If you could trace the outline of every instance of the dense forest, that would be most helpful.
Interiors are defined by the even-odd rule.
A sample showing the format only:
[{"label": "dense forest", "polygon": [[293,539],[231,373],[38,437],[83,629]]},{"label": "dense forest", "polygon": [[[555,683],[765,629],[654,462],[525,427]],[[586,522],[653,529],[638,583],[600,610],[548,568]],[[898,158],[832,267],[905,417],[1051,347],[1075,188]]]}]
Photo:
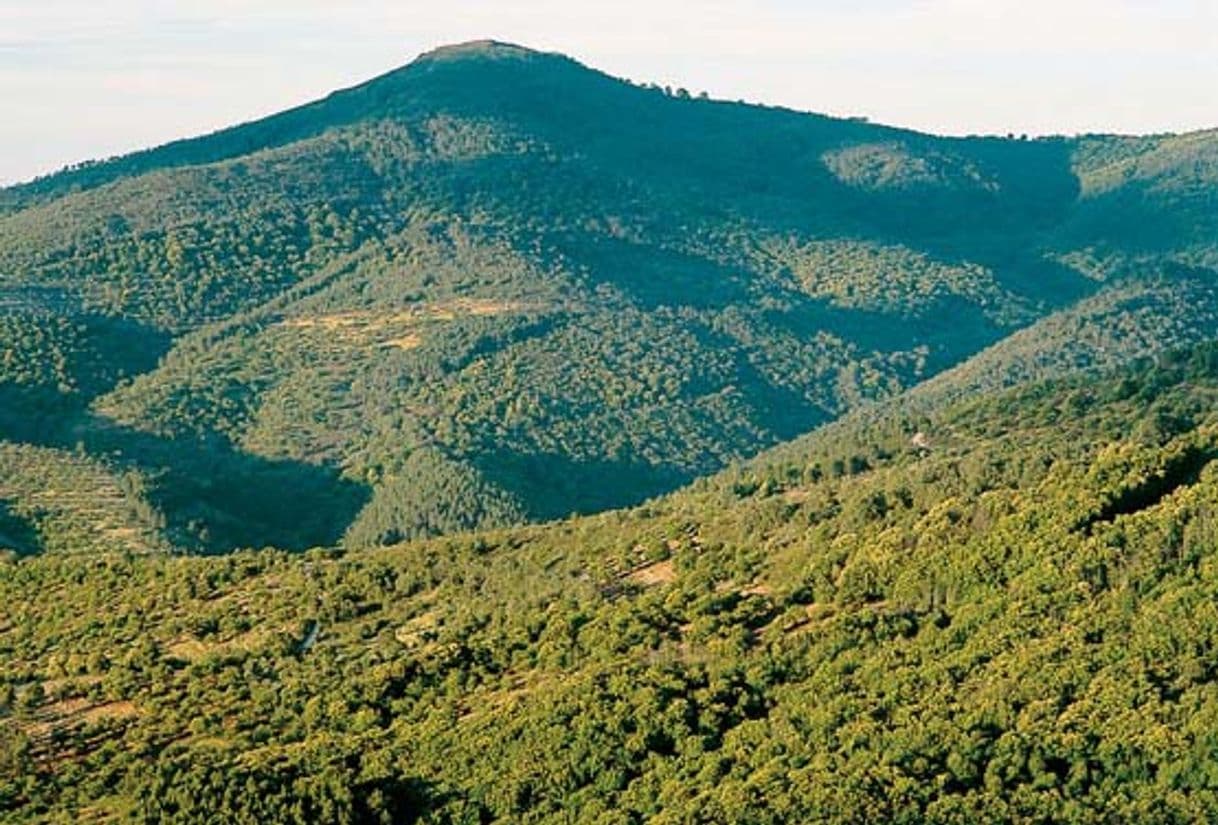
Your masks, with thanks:
[{"label": "dense forest", "polygon": [[[966,375],[945,379],[959,391],[1111,364],[1214,334],[1218,140],[1212,133],[1139,138],[947,139],[850,120],[685,96],[616,80],[563,57],[495,43],[477,43],[437,50],[396,71],[301,108],[196,139],[78,167],[3,191],[0,213],[0,439],[65,466],[141,481],[120,487],[137,543],[109,531],[109,550],[164,546],[190,552],[343,544],[355,548],[462,530],[538,521],[638,504],[958,366]],[[30,482],[1,482],[0,497],[39,550],[63,550],[54,513],[29,498]]]},{"label": "dense forest", "polygon": [[646,822],[1196,822],[1218,816],[1215,575],[1218,540],[1218,346],[1206,345],[1138,363],[1108,377],[1069,379],[950,404],[932,414],[891,414],[831,426],[794,449],[768,455],[633,510],[364,551],[244,552],[222,557],[171,558],[161,554],[49,554],[0,567],[0,599],[7,611],[0,633],[0,808],[16,820],[307,822]]}]

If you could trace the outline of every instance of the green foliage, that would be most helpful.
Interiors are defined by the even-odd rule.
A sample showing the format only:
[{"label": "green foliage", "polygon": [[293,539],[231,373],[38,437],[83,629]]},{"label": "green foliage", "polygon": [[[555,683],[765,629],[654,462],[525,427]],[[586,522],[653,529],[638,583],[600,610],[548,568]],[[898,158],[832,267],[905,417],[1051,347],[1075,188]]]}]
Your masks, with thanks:
[{"label": "green foliage", "polygon": [[904,397],[900,403],[932,409],[948,401],[1079,371],[1111,369],[1129,361],[1163,351],[1182,348],[1218,338],[1218,272],[1169,265],[1162,274],[1117,280],[1092,296],[1021,329],[954,368],[932,377]]},{"label": "green foliage", "polygon": [[0,546],[26,553],[41,550],[52,552],[132,551],[137,552],[162,551],[169,549],[160,532],[165,526],[165,517],[147,500],[147,481],[137,473],[128,473],[82,454],[0,441],[0,505],[7,501],[9,505],[0,511]]},{"label": "green foliage", "polygon": [[484,480],[476,470],[449,459],[433,448],[423,448],[410,454],[391,473],[378,466],[374,485],[375,493],[343,536],[343,543],[357,548],[400,543],[408,539],[465,531],[524,520],[526,512],[521,504]]},{"label": "green foliage", "polygon": [[631,511],[357,552],[244,552],[218,558],[45,555],[0,567],[0,602],[9,607],[0,635],[0,803],[12,818],[77,818],[102,811],[140,821],[744,821],[1073,822],[1210,820],[1218,811],[1213,730],[1218,524],[1218,346],[1207,345],[1148,360],[1113,375],[1034,385],[920,414],[845,420],[791,448]]},{"label": "green foliage", "polygon": [[1211,268],[1218,266],[1213,240],[1218,223],[1213,183],[1218,171],[1218,133],[1211,131],[1137,138],[1086,137],[1075,146],[1073,163],[1079,176],[1083,197],[1075,213],[1063,228],[1063,243],[1088,250],[1101,257],[1168,254],[1181,263]]}]

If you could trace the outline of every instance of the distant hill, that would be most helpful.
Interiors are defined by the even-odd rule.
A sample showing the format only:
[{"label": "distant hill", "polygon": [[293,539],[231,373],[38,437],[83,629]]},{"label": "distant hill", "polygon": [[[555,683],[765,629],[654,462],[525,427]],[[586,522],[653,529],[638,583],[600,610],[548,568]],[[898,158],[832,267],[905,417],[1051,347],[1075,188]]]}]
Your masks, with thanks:
[{"label": "distant hill", "polygon": [[[1034,337],[1046,331],[1059,345],[1042,352],[1062,365],[1106,364],[1197,339],[1211,321],[1207,280],[1218,262],[1214,224],[1216,134],[1135,138],[1092,136],[1074,139],[943,138],[851,120],[670,94],[607,77],[568,58],[490,41],[439,49],[372,81],[265,120],[66,171],[0,192],[0,439],[91,461],[147,481],[139,497],[158,513],[158,540],[181,550],[219,552],[247,546],[366,545],[632,505],[711,473],[876,400],[889,398],[986,350],[962,386],[979,388],[1039,375]],[[1074,339],[1074,317],[1102,318],[1103,346]],[[16,486],[5,498],[18,515],[32,506]]]}]

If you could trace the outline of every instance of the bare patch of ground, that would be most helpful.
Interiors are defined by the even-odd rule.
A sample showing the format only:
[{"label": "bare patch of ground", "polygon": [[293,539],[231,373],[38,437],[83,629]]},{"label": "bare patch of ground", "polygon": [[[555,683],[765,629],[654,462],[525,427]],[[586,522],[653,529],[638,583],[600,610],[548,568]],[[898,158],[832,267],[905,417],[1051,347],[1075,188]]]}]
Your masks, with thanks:
[{"label": "bare patch of ground", "polygon": [[417,348],[424,342],[423,328],[429,323],[450,321],[469,316],[483,317],[542,309],[541,304],[520,301],[474,298],[459,298],[447,301],[421,302],[404,309],[384,311],[353,310],[321,315],[283,319],[276,324],[276,328],[324,335],[327,343],[339,347],[367,347],[406,350]]},{"label": "bare patch of ground", "polygon": [[644,586],[652,586],[671,583],[675,581],[677,576],[673,562],[668,560],[647,564],[632,571],[625,577],[629,581]]},{"label": "bare patch of ground", "polygon": [[[257,628],[227,640],[219,641],[206,641],[189,638],[181,638],[166,646],[165,651],[168,656],[181,661],[193,663],[209,655],[240,651],[246,652],[253,651],[265,645],[271,638],[275,631],[265,628]],[[285,627],[279,630],[286,631],[290,629]]]}]

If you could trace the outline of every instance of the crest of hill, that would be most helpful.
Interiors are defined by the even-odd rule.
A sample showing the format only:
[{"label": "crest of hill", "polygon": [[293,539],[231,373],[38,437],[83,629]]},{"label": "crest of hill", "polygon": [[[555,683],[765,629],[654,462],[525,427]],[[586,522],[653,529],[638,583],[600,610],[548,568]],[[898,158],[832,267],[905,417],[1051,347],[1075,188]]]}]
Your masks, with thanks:
[{"label": "crest of hill", "polygon": [[327,130],[385,114],[395,108],[394,99],[403,95],[426,94],[427,77],[437,72],[459,70],[466,74],[463,81],[476,84],[479,79],[468,76],[469,72],[492,72],[509,60],[576,67],[590,74],[594,73],[569,58],[492,40],[480,40],[441,47],[425,53],[405,65],[360,84],[331,93],[324,98],[270,116],[203,135],[107,159],[85,162],[22,184],[0,189],[0,209],[15,209],[69,193],[93,188],[119,179],[163,169],[219,162],[313,137]]},{"label": "crest of hill", "polygon": [[524,46],[491,39],[478,39],[441,46],[420,55],[414,62],[420,63],[444,61],[489,59],[494,60],[506,59],[523,60],[551,57],[564,58],[556,53],[541,52]]}]

